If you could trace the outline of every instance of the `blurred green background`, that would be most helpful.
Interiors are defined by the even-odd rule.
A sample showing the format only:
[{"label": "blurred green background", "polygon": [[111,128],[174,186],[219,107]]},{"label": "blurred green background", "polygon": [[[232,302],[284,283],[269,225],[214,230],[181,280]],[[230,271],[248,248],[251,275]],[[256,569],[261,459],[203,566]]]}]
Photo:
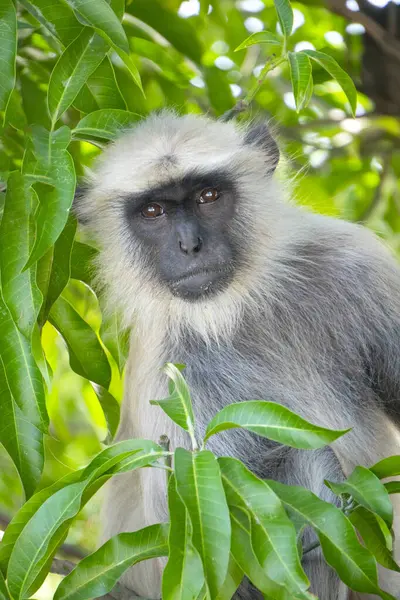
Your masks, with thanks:
[{"label": "blurred green background", "polygon": [[[332,55],[353,79],[359,91],[356,119],[351,118],[344,94],[325,72],[314,67],[315,92],[309,108],[296,114],[287,67],[277,68],[270,74],[252,104],[250,117],[262,116],[273,121],[283,154],[277,175],[289,180],[294,200],[315,211],[366,224],[386,240],[396,252],[400,251],[400,5],[382,0],[377,3],[334,0],[293,2],[296,29],[290,41],[294,49],[316,48]],[[73,127],[84,113],[100,108],[125,108],[142,116],[166,106],[181,112],[195,112],[218,116],[232,107],[254,82],[271,51],[267,46],[257,45],[238,52],[233,51],[249,34],[266,29],[277,31],[276,15],[272,0],[184,0],[133,0],[126,3],[123,25],[129,37],[132,57],[141,74],[146,98],[142,96],[119,58],[112,54],[113,73],[104,61],[87,83],[92,97],[79,97],[63,119]],[[104,416],[90,383],[70,370],[65,342],[48,322],[43,331],[43,344],[48,362],[53,374],[47,400],[52,429],[46,444],[46,464],[42,482],[44,486],[83,465],[101,449],[106,433]],[[49,76],[60,52],[59,43],[41,23],[28,1],[19,4],[19,29],[18,82],[8,109],[9,125],[1,131],[0,156],[0,178],[22,163],[24,144],[23,128],[35,122],[50,127],[45,98]],[[0,522],[4,525],[23,501],[21,485],[11,459],[0,451]],[[98,332],[101,324],[101,314],[97,298],[91,289],[81,282],[71,280],[64,294],[83,318]],[[100,501],[97,496],[86,508],[71,530],[68,543],[86,550],[94,549],[98,530]],[[101,149],[86,142],[74,141],[70,148],[79,176],[83,175]],[[119,370],[108,353],[113,368],[112,393],[120,402],[122,387]],[[36,597],[51,598],[55,575],[51,577]],[[376,42],[376,31],[385,33],[383,42]],[[54,12],[62,8],[62,0],[52,3]],[[111,2],[115,10],[124,6],[120,0]],[[73,24],[69,23],[68,36],[73,40]]]}]

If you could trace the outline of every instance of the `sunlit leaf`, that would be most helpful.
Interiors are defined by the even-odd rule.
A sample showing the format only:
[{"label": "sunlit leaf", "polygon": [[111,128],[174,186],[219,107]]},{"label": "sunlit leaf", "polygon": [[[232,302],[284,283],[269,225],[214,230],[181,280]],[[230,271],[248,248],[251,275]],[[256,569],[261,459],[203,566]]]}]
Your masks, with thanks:
[{"label": "sunlit leaf", "polygon": [[168,551],[167,537],[168,533],[168,524],[153,525],[132,533],[122,533],[112,538],[98,550],[82,560],[74,570],[60,583],[53,600],[84,600],[103,596],[112,589],[122,575],[128,568],[141,561],[166,555]]},{"label": "sunlit leaf", "polygon": [[354,509],[348,517],[361,536],[366,546],[371,552],[379,563],[383,566],[394,571],[400,571],[400,569],[393,558],[391,552],[386,545],[387,537],[391,537],[390,531],[385,523],[382,519],[365,508],[361,506]]},{"label": "sunlit leaf", "polygon": [[266,44],[274,46],[282,46],[282,38],[273,33],[269,31],[260,31],[252,34],[241,43],[235,50],[235,52],[256,44]]},{"label": "sunlit leaf", "polygon": [[394,455],[386,458],[380,461],[371,467],[370,466],[370,471],[376,475],[379,479],[383,479],[389,477],[396,476],[400,476],[400,455]]},{"label": "sunlit leaf", "polygon": [[313,88],[312,71],[311,63],[309,57],[305,54],[301,52],[288,52],[288,56],[293,92],[295,100],[297,112],[299,112],[307,106],[311,97]]},{"label": "sunlit leaf", "polygon": [[185,507],[177,492],[176,487],[175,477],[171,475],[168,488],[168,502],[170,521],[170,527],[168,543],[169,550],[168,554],[169,558],[162,577],[162,600],[192,600],[197,597],[204,585],[204,575],[202,562],[199,554],[192,542],[192,526]]},{"label": "sunlit leaf", "polygon": [[129,52],[129,44],[124,30],[118,18],[106,0],[66,0],[67,3],[93,27],[111,45],[115,45],[125,52]]},{"label": "sunlit leaf", "polygon": [[82,29],[82,25],[77,20],[71,8],[61,0],[53,0],[49,3],[48,0],[19,0],[19,3],[43,25],[51,34],[55,38],[59,40],[66,46],[74,40],[78,36]]},{"label": "sunlit leaf", "polygon": [[104,109],[92,113],[86,116],[80,121],[72,132],[75,139],[84,139],[89,141],[93,138],[98,139],[113,140],[122,132],[129,129],[132,125],[140,119],[140,116],[130,112],[116,109]]},{"label": "sunlit leaf", "polygon": [[121,319],[118,313],[111,315],[104,315],[100,331],[100,338],[115,361],[120,372],[122,372],[128,355],[130,331],[122,328]]},{"label": "sunlit leaf", "polygon": [[349,430],[331,430],[311,424],[300,417],[281,404],[267,401],[246,401],[231,404],[222,409],[209,423],[206,430],[205,440],[219,432],[234,428],[242,428],[253,432],[259,435],[286,445],[302,449],[315,449],[325,446],[344,434]]},{"label": "sunlit leaf", "polygon": [[293,11],[289,0],[274,0],[274,3],[280,25],[285,38],[289,37],[292,31],[293,25]]},{"label": "sunlit leaf", "polygon": [[17,22],[15,6],[13,0],[2,0],[0,7],[0,70],[1,74],[0,81],[0,111],[5,111],[12,91],[15,83],[15,67],[17,44]]},{"label": "sunlit leaf", "polygon": [[188,512],[193,530],[192,538],[193,544],[201,556],[207,583],[212,597],[215,597],[224,583],[228,569],[230,549],[230,524],[229,513],[221,478],[219,467],[215,457],[210,451],[204,451],[192,453],[182,448],[178,448],[175,452],[175,460],[174,460],[177,490]]},{"label": "sunlit leaf", "polygon": [[334,493],[340,496],[342,494],[348,494],[354,498],[357,502],[382,518],[390,528],[393,522],[393,508],[387,491],[376,475],[364,467],[358,465],[345,482],[335,483],[330,481],[326,483]]},{"label": "sunlit leaf", "polygon": [[314,50],[307,50],[309,49],[301,51],[304,53],[317,63],[329,73],[333,79],[335,79],[342,89],[348,99],[353,116],[355,114],[357,103],[357,90],[351,78],[338,64],[335,59],[325,53]]}]

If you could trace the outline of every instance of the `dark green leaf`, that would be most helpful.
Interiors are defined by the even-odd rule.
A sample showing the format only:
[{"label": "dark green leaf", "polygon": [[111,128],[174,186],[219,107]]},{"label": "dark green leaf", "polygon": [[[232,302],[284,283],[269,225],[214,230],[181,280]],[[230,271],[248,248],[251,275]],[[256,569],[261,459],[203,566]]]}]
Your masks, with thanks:
[{"label": "dark green leaf", "polygon": [[73,137],[76,139],[84,139],[89,141],[93,138],[98,139],[113,140],[123,131],[128,129],[136,122],[140,119],[140,116],[127,111],[114,109],[104,109],[92,113],[86,116],[81,120],[73,131]]},{"label": "dark green leaf", "polygon": [[106,56],[96,70],[90,77],[87,82],[87,87],[93,95],[100,109],[126,109],[126,104],[120,91],[117,83],[113,66],[108,56]]},{"label": "dark green leaf", "polygon": [[7,585],[4,578],[3,574],[0,572],[0,600],[11,600],[11,598],[8,591]]},{"label": "dark green leaf", "polygon": [[[248,513],[252,521],[252,539],[254,551],[266,577],[260,580],[266,586],[269,578],[277,585],[278,591],[281,586],[293,595],[303,598],[312,598],[307,592],[309,582],[302,568],[297,550],[295,528],[287,516],[281,502],[268,484],[258,478],[236,459],[224,457],[219,459],[224,487],[230,510],[237,508]],[[234,553],[243,569],[250,568],[249,562],[241,561],[239,553]],[[251,562],[251,555],[247,558]],[[268,591],[274,590],[267,587]],[[256,572],[256,566],[252,565]]]},{"label": "dark green leaf", "polygon": [[125,52],[119,48],[114,46],[114,49],[127,68],[135,83],[139,88],[144,95],[140,74],[134,62],[132,57],[129,53]]},{"label": "dark green leaf", "polygon": [[176,487],[175,477],[171,475],[168,488],[168,503],[170,519],[170,527],[168,543],[169,550],[168,554],[169,558],[162,577],[162,600],[192,600],[198,596],[204,585],[204,574],[202,562],[198,552],[192,543],[192,526],[185,507],[177,492]]},{"label": "dark green leaf", "polygon": [[281,499],[289,510],[313,527],[318,536],[326,562],[335,569],[343,582],[351,589],[359,592],[376,594],[384,600],[395,600],[392,596],[379,589],[376,563],[371,553],[359,543],[355,532],[351,523],[337,507],[320,499],[311,492],[298,486],[290,486],[269,480],[268,483]]},{"label": "dark green leaf", "polygon": [[385,487],[389,494],[393,494],[400,493],[400,482],[398,481],[392,481],[384,484]]},{"label": "dark green leaf", "polygon": [[288,52],[288,58],[290,69],[293,92],[296,104],[297,113],[306,108],[311,97],[313,88],[312,71],[311,63],[309,57],[305,54],[301,52]]},{"label": "dark green leaf", "polygon": [[391,552],[387,546],[387,538],[391,536],[390,532],[385,523],[380,517],[372,513],[364,507],[360,506],[355,509],[348,517],[361,536],[366,546],[374,556],[379,564],[387,568],[399,572],[400,569],[394,560]]},{"label": "dark green leaf", "polygon": [[49,316],[49,321],[53,324],[63,337],[68,347],[71,367],[74,371],[83,377],[108,389],[111,379],[111,369],[105,353],[95,333],[87,323],[82,319],[69,302],[62,297],[59,297],[52,307]]},{"label": "dark green leaf", "polygon": [[[177,490],[184,503],[189,515],[193,530],[192,538],[193,544],[201,556],[207,583],[212,597],[216,596],[224,583],[227,574],[230,550],[230,524],[229,513],[221,478],[219,467],[215,457],[210,451],[204,451],[192,453],[182,448],[178,448],[175,452],[175,473]],[[214,540],[218,540],[217,545]]]},{"label": "dark green leaf", "polygon": [[121,320],[118,313],[110,315],[104,315],[100,331],[100,338],[115,361],[121,374],[122,372],[128,355],[129,345],[129,338],[130,334],[129,330],[122,328]]},{"label": "dark green leaf", "polygon": [[252,34],[241,43],[235,50],[235,52],[256,44],[268,44],[274,46],[282,46],[282,38],[273,33],[269,31],[260,31]]},{"label": "dark green leaf", "polygon": [[80,15],[101,35],[102,35],[109,44],[118,47],[125,52],[129,52],[129,44],[124,30],[118,18],[106,0],[66,0],[67,3]]},{"label": "dark green leaf", "polygon": [[358,503],[381,517],[391,529],[393,521],[393,508],[387,491],[384,486],[372,472],[364,467],[359,466],[355,468],[347,480],[341,483],[325,482],[334,493],[340,496],[342,494],[348,494],[354,498]]},{"label": "dark green leaf", "polygon": [[[101,386],[97,385],[93,385],[96,394],[104,414],[106,420],[109,433],[112,439],[115,435],[117,431],[120,420],[120,406],[118,402],[114,397],[108,390]],[[109,437],[105,439],[109,442]]]},{"label": "dark green leaf", "polygon": [[274,0],[274,3],[278,18],[282,31],[283,35],[287,38],[289,37],[292,31],[293,25],[293,13],[291,5],[289,0]]},{"label": "dark green leaf", "polygon": [[82,25],[77,20],[72,10],[61,0],[53,0],[49,3],[48,0],[20,0],[20,4],[30,13],[57,39],[61,41],[65,47],[78,36],[82,29]]},{"label": "dark green leaf", "polygon": [[374,465],[375,466],[370,467],[370,471],[376,475],[379,479],[383,479],[389,477],[396,476],[400,476],[400,455],[387,457]]},{"label": "dark green leaf", "polygon": [[286,445],[302,449],[314,449],[322,447],[332,442],[350,430],[331,430],[314,425],[306,421],[281,404],[267,401],[247,401],[232,404],[222,409],[209,423],[206,430],[205,441],[217,433],[234,428],[242,428],[253,432],[259,435]]},{"label": "dark green leaf", "polygon": [[324,53],[314,50],[305,50],[301,52],[304,53],[317,63],[329,73],[333,79],[335,79],[342,89],[348,99],[353,116],[355,114],[357,103],[357,90],[351,78],[338,64],[334,58]]},{"label": "dark green leaf", "polygon": [[204,76],[207,87],[210,102],[217,115],[221,115],[228,110],[234,105],[234,99],[225,73],[216,67],[209,67],[204,70]]},{"label": "dark green leaf", "polygon": [[81,561],[77,567],[60,583],[53,600],[85,600],[102,596],[111,590],[125,571],[130,567],[143,560],[167,555],[168,551],[167,539],[168,531],[168,524],[150,526],[136,532],[119,534],[111,539],[98,550]]},{"label": "dark green leaf", "polygon": [[217,600],[231,600],[234,596],[242,581],[244,576],[243,572],[231,554],[228,567],[228,572],[224,583],[216,599]]},{"label": "dark green leaf", "polygon": [[1,74],[0,83],[0,111],[5,111],[12,91],[14,87],[16,69],[15,65],[17,45],[17,22],[15,6],[13,0],[2,0],[0,7],[0,70]]},{"label": "dark green leaf", "polygon": [[93,284],[93,273],[94,275],[93,263],[98,254],[97,250],[91,246],[77,241],[75,241],[72,249],[71,264],[71,278],[82,281],[89,286]]}]

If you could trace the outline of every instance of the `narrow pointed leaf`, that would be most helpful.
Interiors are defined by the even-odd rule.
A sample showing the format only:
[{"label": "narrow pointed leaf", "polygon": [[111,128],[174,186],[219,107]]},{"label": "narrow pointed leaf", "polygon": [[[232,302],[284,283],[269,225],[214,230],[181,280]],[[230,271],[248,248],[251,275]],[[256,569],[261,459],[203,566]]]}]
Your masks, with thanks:
[{"label": "narrow pointed leaf", "polygon": [[206,430],[205,440],[219,432],[234,428],[242,428],[285,445],[302,449],[316,449],[331,443],[350,430],[332,430],[311,424],[282,405],[274,402],[264,401],[247,401],[232,404],[222,409],[209,423]]},{"label": "narrow pointed leaf", "polygon": [[369,550],[361,545],[351,523],[337,507],[320,499],[310,491],[298,486],[291,486],[268,480],[269,484],[281,499],[289,511],[309,524],[317,533],[326,562],[337,572],[341,580],[351,589],[359,592],[376,594],[384,600],[395,600],[391,595],[379,589],[376,562]]},{"label": "narrow pointed leaf", "polygon": [[144,91],[142,85],[140,74],[130,54],[120,49],[119,47],[113,46],[113,48],[123,62],[127,68],[134,82],[144,95]]},{"label": "narrow pointed leaf", "polygon": [[73,131],[73,135],[74,139],[84,139],[89,141],[93,138],[98,139],[113,140],[122,132],[127,129],[140,119],[140,115],[128,111],[113,109],[104,109],[92,113],[86,116],[81,120]]},{"label": "narrow pointed leaf", "polygon": [[150,404],[159,405],[168,416],[178,425],[194,437],[194,417],[191,399],[189,390],[185,380],[179,369],[171,363],[167,363],[163,369],[164,373],[169,377],[170,381],[169,388],[170,396],[162,400],[152,400]]},{"label": "narrow pointed leaf", "polygon": [[168,561],[163,573],[162,582],[162,600],[192,600],[198,596],[204,585],[204,573],[201,558],[192,541],[192,526],[185,507],[177,492],[176,487],[175,477],[171,475],[168,488],[168,503],[170,519],[170,526],[168,544],[169,550]]},{"label": "narrow pointed leaf", "polygon": [[391,570],[400,572],[400,569],[393,558],[391,552],[387,546],[387,537],[391,538],[391,534],[386,524],[382,519],[365,508],[361,506],[351,512],[349,516],[350,520],[361,536],[366,546],[374,556],[379,564]]},{"label": "narrow pointed leaf", "polygon": [[3,575],[0,570],[0,600],[11,600],[7,586],[6,582]]},{"label": "narrow pointed leaf", "polygon": [[90,77],[87,82],[87,88],[92,93],[94,98],[100,109],[117,109],[126,110],[126,104],[118,85],[115,74],[114,68],[110,60],[109,56],[106,56],[96,70]]},{"label": "narrow pointed leaf", "polygon": [[17,22],[15,6],[13,0],[2,0],[0,7],[0,70],[1,74],[0,81],[0,112],[6,110],[9,99],[15,83],[17,40]]},{"label": "narrow pointed leaf", "polygon": [[346,481],[340,483],[326,482],[326,483],[334,493],[340,496],[342,494],[348,494],[354,498],[357,502],[374,513],[378,515],[385,521],[390,529],[393,522],[393,507],[387,491],[384,486],[379,480],[371,471],[364,467],[357,466]]},{"label": "narrow pointed leaf", "polygon": [[307,106],[311,96],[313,87],[311,62],[308,56],[301,52],[288,52],[288,56],[293,92],[295,100],[297,112],[299,112]]},{"label": "narrow pointed leaf", "polygon": [[386,458],[380,461],[371,467],[370,466],[370,471],[376,475],[379,479],[383,479],[389,477],[396,476],[400,476],[400,455],[394,455]]},{"label": "narrow pointed leaf", "polygon": [[69,302],[62,297],[59,297],[52,307],[49,317],[50,321],[62,335],[68,347],[71,367],[75,372],[89,380],[98,384],[107,389],[109,387],[111,379],[111,369],[105,353],[95,333],[92,329],[75,310]]},{"label": "narrow pointed leaf", "polygon": [[111,45],[115,45],[125,52],[129,52],[129,44],[124,30],[118,18],[106,0],[66,0],[67,3],[80,15]]},{"label": "narrow pointed leaf", "polygon": [[237,459],[222,457],[219,461],[225,491],[230,510],[237,508],[248,512],[252,520],[252,537],[257,543],[253,545],[256,556],[266,576],[274,582],[294,595],[298,594],[302,598],[311,598],[306,592],[310,584],[302,568],[297,550],[295,528],[288,517],[280,500],[268,484],[258,478],[252,473]]},{"label": "narrow pointed leaf", "polygon": [[[120,419],[120,404],[108,390],[101,386],[94,384],[92,384],[104,414],[107,424],[109,434],[112,439],[115,435],[117,431],[119,425]],[[106,435],[106,439],[109,440],[110,439]]]},{"label": "narrow pointed leaf", "polygon": [[400,482],[398,481],[392,481],[384,484],[385,488],[388,492],[390,494],[395,494],[400,493]]},{"label": "narrow pointed leaf", "polygon": [[235,50],[235,52],[256,44],[266,44],[274,46],[282,46],[282,38],[273,33],[269,31],[260,31],[252,34],[241,43]]},{"label": "narrow pointed leaf", "polygon": [[42,24],[50,33],[54,38],[61,41],[65,47],[76,38],[82,30],[82,26],[76,18],[72,9],[61,0],[53,0],[49,3],[48,0],[20,0],[20,4]]},{"label": "narrow pointed leaf", "polygon": [[353,116],[355,115],[357,103],[357,91],[353,81],[350,77],[339,65],[334,58],[322,52],[314,50],[303,50],[302,53],[304,53],[317,63],[330,74],[333,79],[335,79],[342,89],[346,96],[349,102]]},{"label": "narrow pointed leaf", "polygon": [[167,542],[168,528],[167,524],[153,525],[136,532],[119,534],[111,539],[98,550],[82,560],[74,570],[60,583],[53,600],[84,600],[103,596],[111,590],[125,571],[138,562],[152,558],[164,556],[168,554],[168,546]]},{"label": "narrow pointed leaf", "polygon": [[224,583],[216,599],[217,600],[231,600],[234,596],[242,581],[244,576],[243,570],[239,566],[231,554],[228,567],[228,572]]},{"label": "narrow pointed leaf", "polygon": [[285,38],[289,37],[292,31],[293,25],[293,11],[289,0],[274,0],[274,3],[280,25]]},{"label": "narrow pointed leaf", "polygon": [[79,92],[90,76],[102,62],[108,49],[107,43],[89,28],[84,28],[80,34],[65,50],[58,60],[52,72],[49,83],[48,94],[48,103],[49,111],[52,117],[52,122],[56,123],[60,117],[69,107],[73,102]]},{"label": "narrow pointed leaf", "polygon": [[200,554],[203,564],[205,576],[211,596],[215,597],[224,583],[228,568],[230,549],[230,524],[229,513],[217,460],[211,452],[207,451],[192,453],[182,448],[178,448],[175,452],[175,473],[177,490],[188,512],[193,530],[192,538],[194,546]]}]

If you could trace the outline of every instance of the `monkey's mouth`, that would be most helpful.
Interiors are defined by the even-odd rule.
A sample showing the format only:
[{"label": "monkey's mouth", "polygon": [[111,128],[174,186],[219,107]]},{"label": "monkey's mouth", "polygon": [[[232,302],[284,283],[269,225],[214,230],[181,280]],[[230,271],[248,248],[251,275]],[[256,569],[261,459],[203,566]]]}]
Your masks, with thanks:
[{"label": "monkey's mouth", "polygon": [[202,269],[194,270],[175,280],[170,283],[170,288],[173,294],[190,301],[198,300],[208,296],[213,295],[223,290],[229,283],[232,278],[233,272],[233,267],[227,266],[223,268],[211,269]]}]

